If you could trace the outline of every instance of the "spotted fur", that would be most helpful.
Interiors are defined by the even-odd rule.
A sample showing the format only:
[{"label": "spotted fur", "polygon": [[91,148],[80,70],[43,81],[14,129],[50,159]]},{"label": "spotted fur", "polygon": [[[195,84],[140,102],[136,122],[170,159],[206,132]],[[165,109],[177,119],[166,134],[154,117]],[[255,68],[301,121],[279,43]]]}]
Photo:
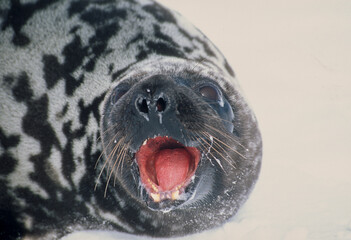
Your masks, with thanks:
[{"label": "spotted fur", "polygon": [[[230,89],[229,85],[238,87],[232,70],[223,56],[203,34],[177,14],[150,0],[109,0],[69,1],[47,0],[28,1],[15,0],[0,2],[0,212],[0,239],[14,239],[25,236],[30,236],[34,238],[55,239],[73,231],[84,229],[99,229],[114,230],[137,234],[147,234],[158,231],[159,226],[153,221],[146,221],[147,211],[142,209],[138,212],[128,205],[128,198],[121,195],[122,191],[118,185],[109,187],[108,195],[104,196],[105,183],[98,177],[103,161],[97,161],[102,152],[99,127],[103,112],[103,103],[106,95],[122,78],[126,78],[131,72],[170,72],[180,68],[190,72],[198,68],[203,75],[213,76],[212,72],[219,72],[223,78],[215,79],[223,88]],[[228,96],[231,101],[241,101],[240,92],[229,91]],[[259,140],[257,144],[251,147],[255,151],[261,148]],[[255,164],[259,164],[260,156],[256,156]],[[180,217],[175,217],[175,221],[183,221]],[[188,67],[184,67],[183,61],[188,62]]]}]

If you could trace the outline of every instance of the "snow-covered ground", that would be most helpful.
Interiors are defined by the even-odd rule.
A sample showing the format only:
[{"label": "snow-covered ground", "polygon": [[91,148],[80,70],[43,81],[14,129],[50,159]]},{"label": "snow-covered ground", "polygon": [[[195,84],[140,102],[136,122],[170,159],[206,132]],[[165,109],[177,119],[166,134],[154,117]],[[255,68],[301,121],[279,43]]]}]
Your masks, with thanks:
[{"label": "snow-covered ground", "polygon": [[[244,91],[258,118],[263,137],[264,149],[263,165],[260,179],[251,197],[235,218],[221,228],[185,238],[203,240],[209,239],[300,240],[314,239],[323,240],[338,239],[342,240],[351,239],[351,0],[296,0],[292,1],[278,0],[215,0],[159,0],[165,5],[180,12],[207,35],[225,55],[234,69]],[[94,232],[73,234],[69,239],[129,239],[132,237],[122,234]]]}]

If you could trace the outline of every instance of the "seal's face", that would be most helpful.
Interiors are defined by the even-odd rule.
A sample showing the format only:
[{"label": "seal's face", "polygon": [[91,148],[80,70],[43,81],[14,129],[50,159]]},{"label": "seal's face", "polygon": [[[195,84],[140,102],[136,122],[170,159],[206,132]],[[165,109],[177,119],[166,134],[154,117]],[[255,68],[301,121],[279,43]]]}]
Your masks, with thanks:
[{"label": "seal's face", "polygon": [[237,149],[240,145],[235,138],[234,127],[235,116],[234,111],[227,98],[225,91],[211,78],[198,75],[184,77],[174,74],[147,74],[122,80],[110,93],[106,99],[102,127],[102,137],[106,161],[105,166],[108,170],[107,179],[107,184],[114,178],[120,183],[133,198],[146,204],[150,209],[166,211],[187,206],[210,196],[215,197],[225,183],[218,175],[226,174],[235,170],[235,159],[245,158]]}]

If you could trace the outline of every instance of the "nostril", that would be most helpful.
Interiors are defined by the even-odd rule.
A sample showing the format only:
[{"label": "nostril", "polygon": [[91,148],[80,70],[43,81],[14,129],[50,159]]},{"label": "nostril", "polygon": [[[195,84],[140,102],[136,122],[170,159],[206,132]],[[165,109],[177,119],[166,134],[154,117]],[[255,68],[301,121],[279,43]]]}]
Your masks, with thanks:
[{"label": "nostril", "polygon": [[148,113],[149,109],[148,111],[148,105],[146,99],[139,99],[138,104],[139,111],[140,111],[144,113]]},{"label": "nostril", "polygon": [[161,112],[165,111],[166,107],[166,101],[162,97],[157,100],[156,102],[148,100],[148,99],[143,97],[139,97],[136,102],[136,106],[139,112],[148,114],[150,109],[149,108],[155,109],[157,112]]},{"label": "nostril", "polygon": [[166,103],[163,98],[159,98],[157,101],[156,106],[158,112],[163,112],[165,110],[166,104]]}]

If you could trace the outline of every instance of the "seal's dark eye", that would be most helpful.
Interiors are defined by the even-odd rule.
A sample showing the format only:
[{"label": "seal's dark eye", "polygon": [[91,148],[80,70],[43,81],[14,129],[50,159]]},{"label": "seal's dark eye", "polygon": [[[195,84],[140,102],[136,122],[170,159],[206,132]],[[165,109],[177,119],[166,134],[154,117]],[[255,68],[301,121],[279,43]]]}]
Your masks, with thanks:
[{"label": "seal's dark eye", "polygon": [[123,87],[124,88],[117,87],[111,95],[111,100],[112,104],[116,103],[128,90],[127,88]]},{"label": "seal's dark eye", "polygon": [[218,101],[220,100],[220,96],[219,91],[213,86],[207,85],[199,88],[199,91],[202,96],[210,100],[214,101]]}]

